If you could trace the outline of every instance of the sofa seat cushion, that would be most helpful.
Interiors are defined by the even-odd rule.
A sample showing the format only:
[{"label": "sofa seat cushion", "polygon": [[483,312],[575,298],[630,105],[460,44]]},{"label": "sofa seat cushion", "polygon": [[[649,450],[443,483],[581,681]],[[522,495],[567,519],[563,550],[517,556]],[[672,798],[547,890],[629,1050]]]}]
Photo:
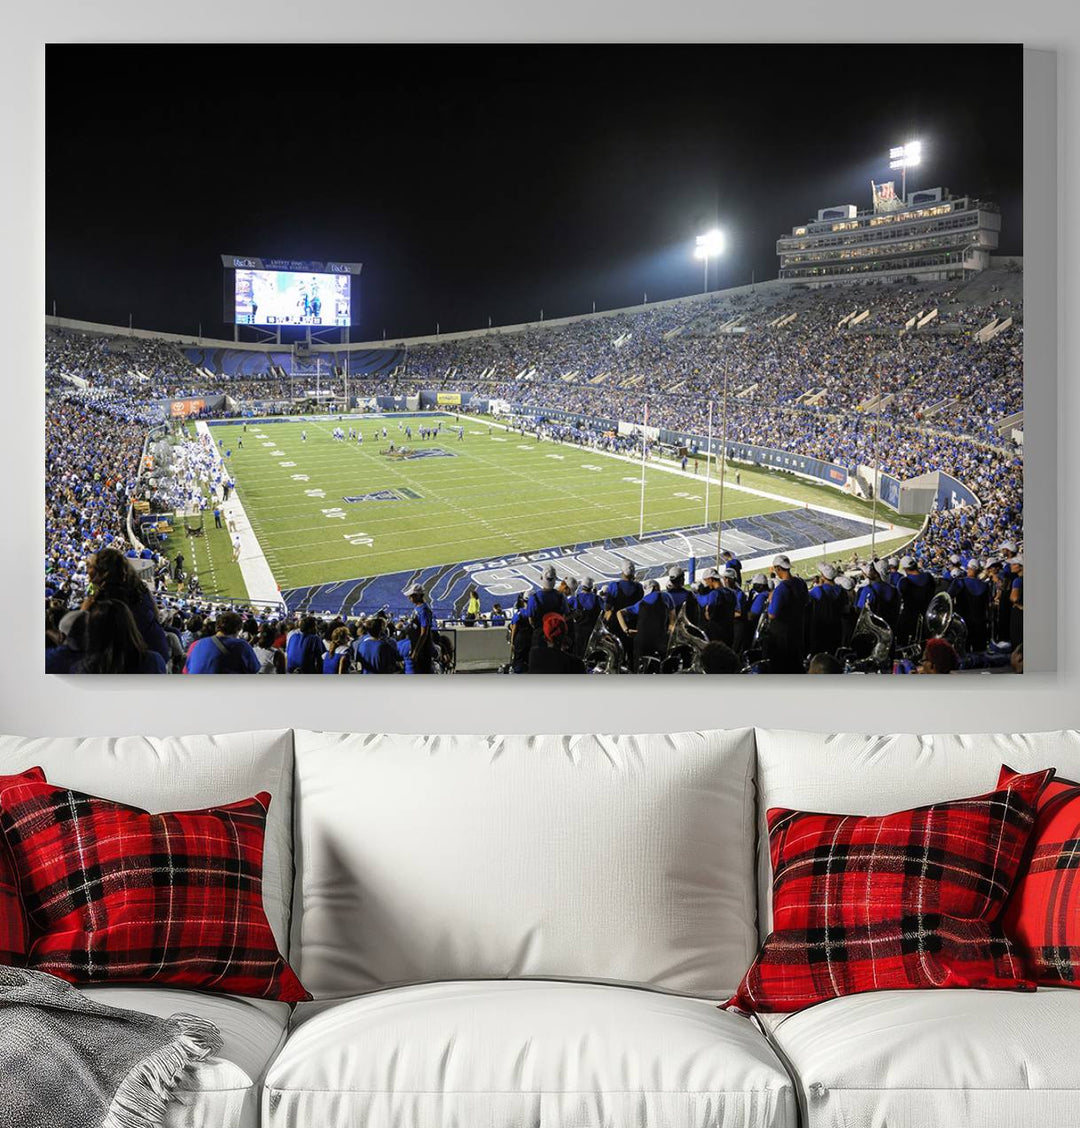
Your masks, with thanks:
[{"label": "sofa seat cushion", "polygon": [[936,1124],[953,1128],[1010,1128],[1026,1124],[1040,1128],[1076,1128],[1080,1103],[1080,1056],[1076,1051],[1076,1033],[1080,1026],[1080,993],[1066,988],[1051,988],[1028,994],[992,992],[884,991],[831,1000],[794,1014],[758,1016],[795,1078],[805,1109],[804,1128],[924,1128]]},{"label": "sofa seat cushion", "polygon": [[284,1042],[289,1018],[288,1004],[225,995],[155,987],[82,987],[86,994],[101,1003],[164,1017],[177,1013],[189,1013],[213,1022],[221,1032],[223,1045],[220,1054],[199,1064],[185,1075],[169,1108],[164,1128],[258,1128],[260,1083],[267,1067]]},{"label": "sofa seat cushion", "polygon": [[751,1022],[702,1001],[630,988],[548,981],[467,981],[397,988],[340,1003],[301,1004],[288,1042],[267,1076],[264,1103],[266,1128],[353,1128],[430,1128],[456,1125],[478,1128],[753,1128],[797,1124],[791,1083],[771,1048]]}]

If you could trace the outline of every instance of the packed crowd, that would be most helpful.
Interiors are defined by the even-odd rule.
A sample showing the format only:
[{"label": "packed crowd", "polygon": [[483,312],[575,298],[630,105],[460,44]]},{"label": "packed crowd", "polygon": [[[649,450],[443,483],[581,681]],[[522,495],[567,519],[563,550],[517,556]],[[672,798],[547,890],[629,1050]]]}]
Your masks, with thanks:
[{"label": "packed crowd", "polygon": [[[652,426],[705,435],[708,407],[728,387],[729,440],[796,452],[851,468],[880,463],[882,470],[902,480],[936,469],[952,475],[975,492],[982,506],[936,510],[912,551],[924,568],[945,575],[968,559],[992,560],[1002,543],[1022,541],[1023,454],[1000,423],[1022,412],[1022,305],[1019,276],[969,285],[837,287],[805,293],[770,283],[753,291],[723,294],[515,332],[494,331],[409,348],[395,376],[352,380],[353,394],[403,396],[447,387],[518,405],[518,423],[561,441],[633,452],[636,439],[617,435],[588,419],[639,420],[647,402]],[[180,451],[170,472],[152,481],[138,462],[146,433],[164,418],[157,403],[166,396],[226,391],[242,403],[280,399],[284,408],[294,389],[278,376],[207,380],[176,345],[151,339],[49,330],[47,336],[46,591],[81,594],[91,587],[84,561],[97,550],[113,547],[127,552],[126,517],[135,497],[177,508],[203,496],[210,467],[199,464],[199,450]],[[983,344],[974,331],[1005,317],[1013,324]],[[936,308],[937,316],[922,330],[910,331],[911,320]],[[866,309],[870,312],[853,329],[846,322]],[[344,394],[328,376],[323,387]]]}]

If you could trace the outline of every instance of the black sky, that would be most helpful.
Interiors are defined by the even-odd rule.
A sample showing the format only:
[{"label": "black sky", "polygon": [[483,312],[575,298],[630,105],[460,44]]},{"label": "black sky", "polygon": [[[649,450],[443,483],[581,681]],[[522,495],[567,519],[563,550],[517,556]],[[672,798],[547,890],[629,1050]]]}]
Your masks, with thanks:
[{"label": "black sky", "polygon": [[1021,51],[1018,46],[804,46],[52,46],[47,51],[46,180],[46,308],[73,317],[180,332],[223,336],[221,252],[365,263],[354,297],[354,340],[453,330],[569,314],[667,298],[700,290],[702,269],[692,257],[693,236],[716,223],[727,231],[730,249],[713,273],[712,288],[776,276],[775,238],[828,204],[870,204],[869,178],[888,179],[887,148],[916,136],[923,141],[925,162],[908,187],[944,187],[998,202],[1003,212],[1002,253],[1022,254]]}]

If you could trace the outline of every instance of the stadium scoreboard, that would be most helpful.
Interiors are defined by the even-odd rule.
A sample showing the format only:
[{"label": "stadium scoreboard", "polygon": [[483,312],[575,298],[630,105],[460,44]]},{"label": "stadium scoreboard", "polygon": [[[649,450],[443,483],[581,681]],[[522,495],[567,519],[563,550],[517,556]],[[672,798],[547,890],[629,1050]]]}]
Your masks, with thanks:
[{"label": "stadium scoreboard", "polygon": [[352,277],[361,273],[361,263],[321,262],[261,258],[253,256],[221,255],[226,270],[225,317],[229,323],[266,328],[296,327],[319,328],[347,327],[352,324]]}]

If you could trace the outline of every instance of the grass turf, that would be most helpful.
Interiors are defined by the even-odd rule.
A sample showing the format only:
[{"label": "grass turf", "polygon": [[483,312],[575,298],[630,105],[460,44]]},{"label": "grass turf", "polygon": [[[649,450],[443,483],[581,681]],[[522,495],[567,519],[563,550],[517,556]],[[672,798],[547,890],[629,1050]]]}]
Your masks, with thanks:
[{"label": "grass turf", "polygon": [[[232,453],[228,463],[240,498],[278,584],[284,589],[477,559],[493,558],[639,532],[640,465],[594,452],[513,434],[475,418],[464,418],[465,441],[457,440],[458,419],[428,413],[404,421],[414,429],[411,442],[398,430],[399,418],[348,420],[342,426],[360,426],[365,442],[333,440],[334,421],[311,420],[211,427],[211,435]],[[790,504],[726,488],[724,499],[724,520],[789,509],[804,501],[868,516],[869,505],[784,474],[739,467],[742,485],[785,495]],[[676,475],[654,466],[646,469],[645,532],[704,524],[705,467]],[[216,530],[208,514],[204,537],[187,538],[205,593],[242,598],[245,590],[226,530]],[[379,453],[391,442],[419,450],[440,448],[452,456],[395,461]],[[412,492],[416,499],[348,502],[344,499],[384,490]],[[719,491],[714,468],[708,520],[716,521],[719,511]],[[419,440],[418,425],[433,426],[441,419],[444,431],[435,439]],[[727,483],[733,484],[737,467],[728,466]]]}]

